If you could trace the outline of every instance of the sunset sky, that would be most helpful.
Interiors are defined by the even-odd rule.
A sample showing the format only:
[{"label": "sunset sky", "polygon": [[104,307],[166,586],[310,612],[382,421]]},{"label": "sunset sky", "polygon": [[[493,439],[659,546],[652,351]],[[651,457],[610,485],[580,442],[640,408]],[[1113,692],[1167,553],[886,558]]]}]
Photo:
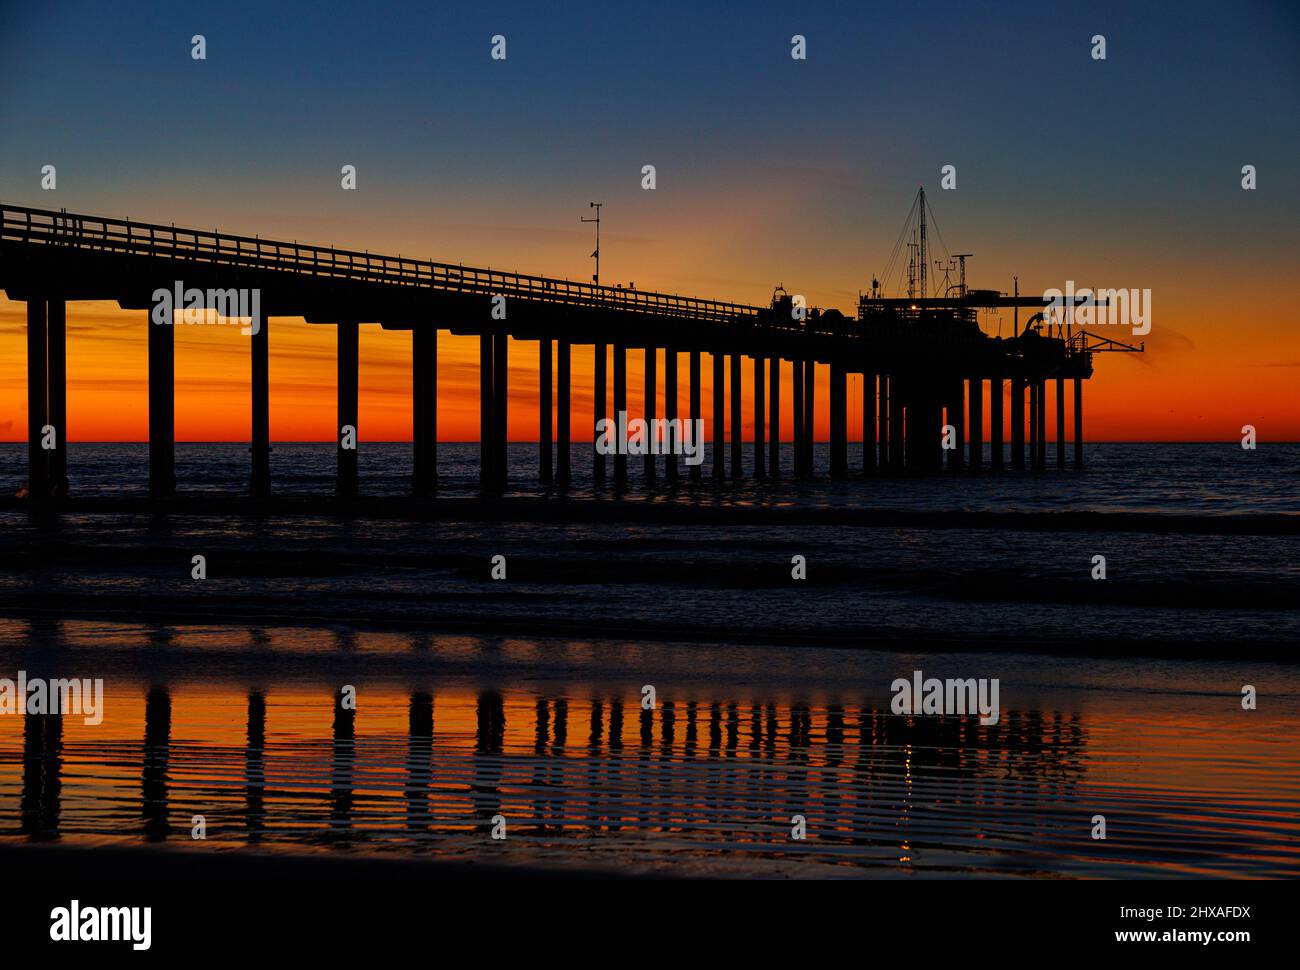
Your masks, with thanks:
[{"label": "sunset sky", "polygon": [[[925,183],[948,251],[971,252],[970,284],[1005,291],[1081,285],[1151,289],[1153,314],[1145,355],[1101,355],[1084,403],[1088,438],[1110,440],[1225,440],[1253,423],[1264,440],[1300,440],[1300,313],[1291,294],[1300,250],[1300,111],[1300,8],[1288,3],[1146,5],[1133,3],[856,5],[759,3],[716,10],[693,4],[365,4],[89,4],[0,5],[0,199],[16,203],[584,279],[592,273],[588,201],[603,201],[602,281],[765,305],[775,284],[846,312],[885,264],[918,184]],[[68,305],[69,439],[142,440],[147,436],[146,314],[99,302]],[[248,339],[235,327],[180,327],[177,334],[177,438],[242,441],[249,433]],[[270,321],[272,438],[334,440],[334,328],[278,317]],[[410,334],[361,330],[361,438],[398,441],[410,435]],[[439,438],[472,441],[478,434],[477,343],[441,335]],[[25,306],[0,298],[0,441],[25,439]],[[536,344],[512,345],[511,439],[536,438]],[[576,350],[574,438],[587,438],[591,350]],[[640,410],[640,354],[629,361],[629,405]],[[1010,333],[1010,312],[983,320],[989,333]],[[357,191],[340,189],[340,167],[357,166]],[[807,36],[807,60],[790,58],[791,35]],[[507,60],[488,57],[493,34],[506,35]],[[57,166],[57,190],[41,190],[41,167]],[[957,189],[940,189],[940,168],[955,165]],[[207,60],[191,59],[192,35],[206,36]],[[640,188],[644,164],[657,166],[657,189]],[[1255,165],[1259,188],[1243,191],[1241,168]],[[1107,59],[1091,59],[1093,34],[1106,36]],[[826,393],[819,395],[819,438],[826,435]]]}]

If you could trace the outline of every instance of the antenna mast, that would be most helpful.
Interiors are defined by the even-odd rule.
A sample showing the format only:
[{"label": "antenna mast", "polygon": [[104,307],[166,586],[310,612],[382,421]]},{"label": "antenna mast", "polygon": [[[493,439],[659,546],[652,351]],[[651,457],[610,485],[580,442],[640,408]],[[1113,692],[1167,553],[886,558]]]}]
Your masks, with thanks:
[{"label": "antenna mast", "polygon": [[925,299],[927,295],[927,247],[925,215],[926,211],[926,204],[923,184],[919,190],[919,249],[920,279],[920,298]]},{"label": "antenna mast", "polygon": [[591,202],[588,207],[596,209],[596,215],[594,219],[580,217],[580,221],[586,223],[594,223],[596,235],[596,247],[591,256],[595,261],[595,273],[593,277],[593,281],[598,287],[599,283],[600,249],[600,210],[604,203],[598,202]]},{"label": "antenna mast", "polygon": [[1018,312],[1019,308],[1018,301],[1019,292],[1018,285],[1018,277],[1013,277],[1014,287],[1014,294],[1016,301],[1014,308],[1014,336],[1019,337],[1020,333],[1018,319]]},{"label": "antenna mast", "polygon": [[960,294],[963,298],[967,295],[966,276],[966,259],[974,254],[968,253],[963,253],[961,254],[955,254],[960,266],[959,289]]}]

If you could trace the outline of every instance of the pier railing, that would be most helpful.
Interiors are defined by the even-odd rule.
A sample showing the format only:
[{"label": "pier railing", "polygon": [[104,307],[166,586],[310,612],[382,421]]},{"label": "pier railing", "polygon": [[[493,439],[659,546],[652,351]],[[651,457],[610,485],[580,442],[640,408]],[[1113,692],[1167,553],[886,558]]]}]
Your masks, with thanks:
[{"label": "pier railing", "polygon": [[[600,309],[600,325],[633,334],[635,341],[611,334],[614,356],[614,411],[626,411],[626,356],[632,345],[646,352],[646,416],[653,419],[658,383],[655,362],[665,348],[666,407],[676,408],[678,352],[691,350],[689,421],[701,420],[700,355],[712,356],[714,441],[721,442],[730,417],[730,479],[743,477],[741,357],[754,359],[754,475],[779,471],[781,362],[788,359],[794,379],[795,475],[812,477],[813,414],[818,364],[830,364],[831,475],[848,473],[849,372],[862,373],[863,469],[937,470],[941,421],[946,414],[961,438],[963,395],[969,400],[970,464],[977,468],[983,459],[981,407],[984,381],[997,382],[990,399],[1001,405],[1004,378],[1013,375],[1012,466],[1024,467],[1024,390],[1031,386],[1031,452],[1035,468],[1045,468],[1044,400],[1049,379],[1057,381],[1057,466],[1064,467],[1064,380],[1075,380],[1075,465],[1082,467],[1082,381],[1091,376],[1091,366],[1064,367],[1075,357],[1123,345],[1085,332],[1026,342],[985,340],[977,327],[912,326],[919,321],[963,322],[949,307],[921,306],[917,321],[885,316],[906,326],[867,327],[832,310],[793,320],[793,301],[779,298],[768,308],[366,252],[0,204],[0,283],[13,287],[12,274],[34,273],[25,286],[28,375],[28,495],[41,500],[67,495],[67,291],[91,292],[111,300],[117,274],[156,278],[155,286],[183,273],[234,277],[224,286],[241,285],[244,273],[262,285],[331,290],[312,281],[348,281],[352,303],[395,292],[501,295],[537,305]],[[571,483],[572,341],[562,339],[554,351],[558,366],[552,380],[550,343],[561,321],[543,320],[536,333],[515,339],[538,340],[539,480],[565,488]],[[506,457],[510,336],[505,327],[483,327],[479,344],[480,484],[485,494],[500,495],[508,485]],[[149,325],[148,338],[150,494],[159,499],[175,496],[175,327]],[[429,495],[437,485],[437,321],[426,321],[411,334],[413,485],[416,494]],[[358,492],[359,321],[337,318],[337,494],[350,498]],[[270,393],[268,328],[259,327],[250,342],[252,454],[251,495],[270,494]],[[607,368],[599,365],[591,371],[597,414],[607,399]],[[605,481],[605,456],[593,440],[593,482]],[[626,455],[614,456],[615,488],[627,485]],[[96,278],[77,291],[60,280],[87,270]],[[713,476],[726,479],[724,448],[713,450]],[[991,416],[999,465],[1002,418]],[[665,454],[665,475],[677,478],[676,455]],[[950,469],[963,467],[960,447],[946,455]],[[724,367],[729,355],[731,407],[726,407]],[[657,456],[646,455],[646,479],[656,477]],[[552,465],[552,387],[558,388]],[[765,422],[771,424],[770,464],[764,454]],[[761,337],[799,335],[793,340],[751,339],[756,330]],[[42,447],[52,428],[53,449]]]},{"label": "pier railing", "polygon": [[583,282],[314,245],[137,222],[5,204],[0,204],[0,240],[63,247],[86,251],[179,260],[243,269],[292,273],[301,276],[388,285],[407,286],[460,294],[495,295],[636,314],[723,323],[756,322],[761,308],[755,306]]}]

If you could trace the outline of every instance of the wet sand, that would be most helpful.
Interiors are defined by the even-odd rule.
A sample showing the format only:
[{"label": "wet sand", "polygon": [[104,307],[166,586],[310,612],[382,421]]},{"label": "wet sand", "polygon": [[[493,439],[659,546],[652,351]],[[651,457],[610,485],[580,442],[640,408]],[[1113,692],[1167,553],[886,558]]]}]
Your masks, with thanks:
[{"label": "wet sand", "polygon": [[[1300,874],[1300,764],[1296,753],[1300,684],[1293,669],[1265,663],[1067,660],[1022,654],[863,651],[585,640],[454,637],[292,628],[172,627],[161,640],[138,626],[63,622],[55,632],[0,624],[0,664],[38,676],[99,676],[105,680],[104,719],[97,725],[71,714],[0,717],[0,844],[42,842],[93,862],[99,849],[170,846],[190,855],[253,854],[418,861],[643,875],[986,878],[1286,876]],[[917,669],[935,676],[997,677],[1002,685],[999,723],[984,726],[974,716],[916,717],[891,713],[891,681]],[[1247,681],[1260,691],[1260,710],[1242,711],[1238,687]],[[1109,822],[1106,842],[1090,838],[1091,818],[1100,812]],[[206,819],[206,840],[197,845],[190,832],[196,815]],[[808,839],[791,838],[794,816],[806,818]],[[508,840],[491,838],[497,816],[508,822]],[[342,684],[356,689],[353,709],[340,703]],[[656,687],[654,708],[642,704],[645,684]]]}]

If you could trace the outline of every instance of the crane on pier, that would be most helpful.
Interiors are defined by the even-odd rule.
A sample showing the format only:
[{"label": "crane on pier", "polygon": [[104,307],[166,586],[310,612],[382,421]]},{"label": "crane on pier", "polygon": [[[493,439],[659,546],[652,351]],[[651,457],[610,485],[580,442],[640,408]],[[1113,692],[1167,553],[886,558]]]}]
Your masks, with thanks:
[{"label": "crane on pier", "polygon": [[[869,294],[859,294],[857,317],[858,327],[891,329],[921,337],[962,337],[973,340],[990,339],[981,329],[977,318],[980,310],[1024,307],[1038,310],[1010,340],[1034,341],[1042,339],[1060,340],[1066,353],[1144,352],[1144,343],[1136,346],[1078,328],[1054,336],[1043,332],[1044,310],[1050,300],[1042,295],[1010,295],[994,289],[968,288],[966,275],[967,261],[974,253],[949,253],[922,184],[918,190],[883,272],[884,285],[874,276]],[[930,232],[931,228],[947,258],[946,265],[958,262],[958,284],[946,286],[943,296],[929,294]],[[885,289],[895,277],[906,295],[897,297],[884,296]],[[1089,296],[1076,298],[1075,306],[1106,306],[1105,302]],[[909,250],[905,269],[898,260],[904,246]],[[945,262],[935,261],[936,266],[943,267]]]}]

